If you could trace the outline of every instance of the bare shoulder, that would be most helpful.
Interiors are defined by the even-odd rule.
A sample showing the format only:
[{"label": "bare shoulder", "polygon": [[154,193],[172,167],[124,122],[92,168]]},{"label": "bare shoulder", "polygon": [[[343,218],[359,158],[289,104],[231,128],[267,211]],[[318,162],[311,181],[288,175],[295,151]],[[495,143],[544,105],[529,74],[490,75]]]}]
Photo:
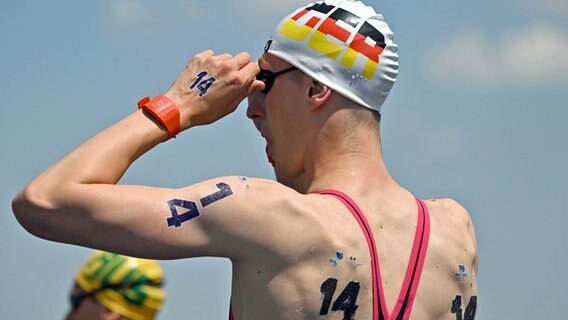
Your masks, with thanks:
[{"label": "bare shoulder", "polygon": [[463,234],[464,232],[471,236],[474,236],[474,232],[473,223],[469,213],[460,203],[455,200],[448,198],[443,198],[439,199],[435,199],[426,201],[427,206],[431,215],[431,218],[442,226],[446,228],[448,232],[459,234]]},{"label": "bare shoulder", "polygon": [[471,263],[473,269],[477,270],[477,250],[476,237],[473,223],[469,213],[458,201],[448,198],[431,200],[426,201],[432,221],[432,234],[433,244],[438,244],[434,248],[439,248],[445,253],[445,257],[453,261],[458,260]]},{"label": "bare shoulder", "polygon": [[437,199],[426,201],[431,216],[431,231],[425,267],[429,275],[425,280],[423,287],[426,304],[431,307],[431,313],[436,315],[436,319],[465,319],[470,320],[474,319],[477,307],[477,290],[478,256],[476,237],[472,220],[467,210],[459,203],[452,199]]},{"label": "bare shoulder", "polygon": [[[252,220],[256,221],[255,225],[260,225],[266,222],[272,217],[277,216],[283,212],[288,212],[292,210],[291,206],[299,200],[300,194],[293,190],[277,182],[271,180],[241,176],[225,176],[204,181],[187,187],[182,189],[181,193],[192,199],[199,200],[204,212],[215,211],[210,220],[216,220],[230,224],[237,227],[246,226],[248,223],[240,221]],[[238,216],[238,221],[232,221],[235,216]],[[208,205],[215,203],[215,206]],[[221,199],[225,201],[217,201]]]},{"label": "bare shoulder", "polygon": [[438,199],[426,200],[430,213],[435,216],[456,224],[467,226],[471,225],[471,219],[467,210],[457,201],[453,199],[449,198],[442,198]]},{"label": "bare shoulder", "polygon": [[271,180],[238,176],[227,176],[209,180],[184,188],[182,198],[195,202],[199,208],[201,221],[204,228],[215,228],[212,233],[225,235],[228,242],[224,246],[229,247],[235,245],[233,252],[239,252],[241,248],[248,252],[247,246],[254,246],[263,245],[275,250],[283,243],[293,242],[295,238],[289,236],[292,232],[296,231],[299,225],[308,225],[311,211],[310,206],[309,195],[303,195],[284,185]]},{"label": "bare shoulder", "polygon": [[[217,189],[221,190],[224,188],[232,194],[231,200],[226,202],[228,206],[242,214],[248,215],[252,215],[257,218],[261,215],[266,217],[277,213],[281,211],[293,211],[294,205],[300,203],[305,196],[286,186],[275,181],[266,179],[241,176],[227,176],[213,179],[196,184],[188,187],[187,190],[193,192],[197,190],[200,195],[204,196],[212,190]],[[223,209],[229,209],[226,205]]]}]

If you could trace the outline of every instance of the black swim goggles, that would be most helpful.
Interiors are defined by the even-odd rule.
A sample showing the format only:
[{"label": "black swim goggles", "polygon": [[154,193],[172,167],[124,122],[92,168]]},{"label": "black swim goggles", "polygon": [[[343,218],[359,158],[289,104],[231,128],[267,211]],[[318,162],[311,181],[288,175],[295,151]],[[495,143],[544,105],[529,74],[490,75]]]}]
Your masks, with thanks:
[{"label": "black swim goggles", "polygon": [[256,76],[256,80],[259,80],[264,82],[265,84],[265,88],[261,91],[264,93],[268,93],[274,84],[275,78],[282,74],[298,69],[294,66],[291,67],[277,72],[268,71],[270,70],[261,69],[259,73]]}]

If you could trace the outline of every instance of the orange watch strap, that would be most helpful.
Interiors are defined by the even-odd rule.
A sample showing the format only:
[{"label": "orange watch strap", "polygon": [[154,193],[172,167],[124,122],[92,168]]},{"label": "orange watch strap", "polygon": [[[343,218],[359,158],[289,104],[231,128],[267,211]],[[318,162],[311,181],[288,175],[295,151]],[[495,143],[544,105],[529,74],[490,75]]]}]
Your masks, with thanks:
[{"label": "orange watch strap", "polygon": [[165,127],[168,133],[168,139],[176,136],[180,131],[180,115],[178,107],[168,98],[162,95],[159,95],[152,99],[148,97],[142,98],[138,103],[138,108],[143,109],[150,113],[157,121]]}]

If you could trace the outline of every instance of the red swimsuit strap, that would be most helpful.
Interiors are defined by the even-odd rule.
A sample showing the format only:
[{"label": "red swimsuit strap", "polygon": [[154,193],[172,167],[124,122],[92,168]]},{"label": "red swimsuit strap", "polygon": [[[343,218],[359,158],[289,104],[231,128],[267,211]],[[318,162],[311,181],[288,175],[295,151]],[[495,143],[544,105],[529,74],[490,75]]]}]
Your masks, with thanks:
[{"label": "red swimsuit strap", "polygon": [[[417,199],[418,209],[418,221],[413,245],[404,281],[395,307],[391,318],[398,320],[407,320],[409,319],[423,269],[425,259],[428,246],[430,231],[430,219],[427,207],[423,201]],[[397,315],[395,319],[394,315]]]},{"label": "red swimsuit strap", "polygon": [[382,314],[379,319],[379,313],[381,309],[381,305],[384,305],[384,296],[381,296],[382,290],[380,290],[381,283],[380,282],[380,273],[378,256],[375,241],[368,222],[360,209],[354,201],[348,195],[336,190],[323,190],[317,193],[324,195],[332,195],[342,202],[352,214],[361,228],[367,241],[371,258],[372,276],[373,297],[379,297],[379,299],[373,298],[373,320],[382,319]]},{"label": "red swimsuit strap", "polygon": [[360,226],[368,243],[372,266],[373,297],[379,297],[373,299],[373,320],[406,320],[409,318],[421,275],[428,245],[430,230],[430,221],[428,211],[426,206],[421,200],[417,200],[418,212],[418,222],[413,245],[406,274],[393,313],[389,316],[383,289],[377,248],[371,228],[362,211],[354,201],[348,195],[336,190],[324,190],[317,193],[325,195],[332,195],[341,201],[352,214]]}]

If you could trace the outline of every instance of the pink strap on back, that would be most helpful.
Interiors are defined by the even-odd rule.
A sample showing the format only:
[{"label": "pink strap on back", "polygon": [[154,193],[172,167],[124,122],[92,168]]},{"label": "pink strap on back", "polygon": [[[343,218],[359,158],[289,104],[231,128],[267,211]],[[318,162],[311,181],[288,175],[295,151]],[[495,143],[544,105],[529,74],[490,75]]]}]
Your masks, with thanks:
[{"label": "pink strap on back", "polygon": [[404,281],[394,310],[393,311],[393,315],[399,315],[396,319],[403,315],[402,320],[408,320],[410,316],[412,308],[423,269],[425,259],[428,246],[430,231],[430,219],[427,207],[423,201],[417,199],[418,209],[418,222],[411,254]]},{"label": "pink strap on back", "polygon": [[372,230],[362,211],[354,201],[348,195],[336,190],[324,190],[317,193],[334,196],[342,202],[352,214],[362,229],[369,246],[372,266],[372,275],[373,297],[379,297],[373,299],[373,320],[407,320],[409,319],[422,271],[427,250],[430,231],[430,221],[428,211],[426,206],[422,201],[417,199],[418,211],[418,222],[413,245],[409,262],[403,283],[394,309],[389,317],[388,309],[386,304],[380,271],[378,252]]},{"label": "pink strap on back", "polygon": [[[413,245],[409,262],[403,283],[394,309],[390,317],[386,304],[380,271],[378,252],[372,230],[362,211],[354,201],[348,195],[336,190],[324,190],[317,193],[324,195],[330,195],[334,196],[344,204],[356,219],[362,230],[368,243],[372,266],[372,274],[373,296],[379,299],[373,298],[373,320],[408,320],[410,316],[424,264],[425,259],[428,246],[430,231],[430,219],[427,207],[423,201],[417,199],[418,211],[418,221]],[[234,320],[232,309],[232,305],[230,305],[229,316],[229,320]]]},{"label": "pink strap on back", "polygon": [[372,274],[373,297],[379,296],[379,299],[373,299],[373,319],[375,320],[379,319],[380,304],[384,304],[384,296],[381,296],[382,292],[380,289],[380,270],[379,268],[377,250],[374,238],[368,222],[366,220],[364,215],[360,214],[361,210],[351,198],[339,191],[333,190],[323,190],[317,193],[324,195],[330,195],[334,196],[344,204],[352,214],[362,229],[368,244],[371,258]]}]

